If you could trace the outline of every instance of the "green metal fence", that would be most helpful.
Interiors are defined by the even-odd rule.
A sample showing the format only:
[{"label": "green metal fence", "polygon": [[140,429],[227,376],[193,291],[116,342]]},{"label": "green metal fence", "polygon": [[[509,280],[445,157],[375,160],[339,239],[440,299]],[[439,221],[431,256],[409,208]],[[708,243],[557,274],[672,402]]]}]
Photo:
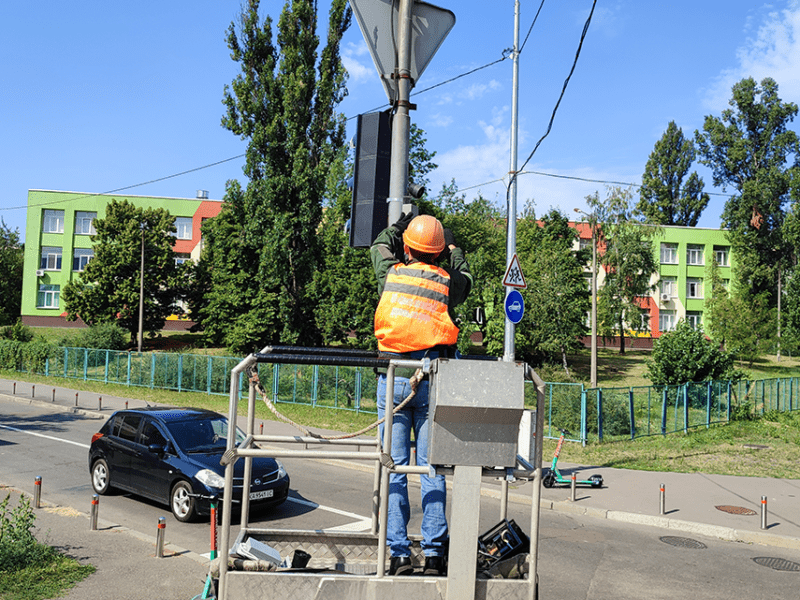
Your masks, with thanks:
[{"label": "green metal fence", "polygon": [[[799,409],[799,377],[750,381],[716,381],[670,386],[648,386],[624,388],[585,388],[582,384],[546,383],[544,438],[557,438],[561,429],[569,430],[568,438],[582,443],[626,439],[671,433],[728,422],[737,410],[744,408],[762,414],[769,411],[791,411]],[[46,360],[42,374],[90,381],[228,396],[231,371],[242,358],[175,353],[141,353],[64,347]],[[370,368],[309,365],[258,364],[259,377],[274,401],[318,406],[376,414],[376,376]],[[525,405],[535,407],[535,391],[532,385],[525,385]],[[243,398],[247,392],[243,383],[238,395]]]}]

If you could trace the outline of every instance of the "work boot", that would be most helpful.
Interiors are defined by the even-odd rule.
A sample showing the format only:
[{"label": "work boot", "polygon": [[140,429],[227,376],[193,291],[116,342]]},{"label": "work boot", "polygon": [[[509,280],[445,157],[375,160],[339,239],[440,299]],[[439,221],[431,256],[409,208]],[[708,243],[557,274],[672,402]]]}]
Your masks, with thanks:
[{"label": "work boot", "polygon": [[390,560],[389,576],[404,576],[413,574],[413,565],[410,556],[393,556]]},{"label": "work boot", "polygon": [[425,558],[423,574],[427,576],[437,575],[441,576],[446,575],[447,570],[444,556],[431,556]]}]

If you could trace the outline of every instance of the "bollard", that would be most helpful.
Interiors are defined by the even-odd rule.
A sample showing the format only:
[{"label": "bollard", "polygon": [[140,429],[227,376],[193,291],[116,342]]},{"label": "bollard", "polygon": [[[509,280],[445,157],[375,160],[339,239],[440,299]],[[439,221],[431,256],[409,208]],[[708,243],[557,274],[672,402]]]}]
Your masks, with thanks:
[{"label": "bollard", "polygon": [[34,485],[34,508],[40,508],[41,502],[41,487],[42,477],[36,475]]},{"label": "bollard", "polygon": [[31,398],[34,398],[35,394],[35,385],[32,385],[31,392]]},{"label": "bollard", "polygon": [[14,382],[13,385],[12,390],[12,394],[14,394],[15,396],[16,390],[15,392],[16,388],[16,382]]},{"label": "bollard", "polygon": [[90,530],[95,531],[97,530],[98,517],[99,503],[99,497],[96,493],[92,497],[91,505],[90,522]]},{"label": "bollard", "polygon": [[102,396],[98,397],[98,410],[101,411],[102,409]]},{"label": "bollard", "polygon": [[75,397],[75,407],[78,407],[78,392],[76,392]]},{"label": "bollard", "polygon": [[158,522],[157,529],[156,546],[156,558],[163,558],[164,554],[164,550],[165,524],[165,517],[159,517]]},{"label": "bollard", "polygon": [[264,423],[262,422],[260,425],[260,434],[263,434],[264,427]]},{"label": "bollard", "polygon": [[664,515],[665,513],[665,484],[661,482],[660,487],[660,515]]},{"label": "bollard", "polygon": [[52,393],[52,402],[56,401],[55,400],[55,392],[56,392],[55,388],[53,388]]},{"label": "bollard", "polygon": [[761,500],[761,529],[766,531],[767,527],[767,497],[762,495]]},{"label": "bollard", "polygon": [[126,400],[125,403],[125,408],[127,411],[128,407],[128,400]]},{"label": "bollard", "polygon": [[573,502],[577,501],[576,500],[576,479],[577,481],[576,473],[572,473],[571,478],[571,493],[570,500]]}]

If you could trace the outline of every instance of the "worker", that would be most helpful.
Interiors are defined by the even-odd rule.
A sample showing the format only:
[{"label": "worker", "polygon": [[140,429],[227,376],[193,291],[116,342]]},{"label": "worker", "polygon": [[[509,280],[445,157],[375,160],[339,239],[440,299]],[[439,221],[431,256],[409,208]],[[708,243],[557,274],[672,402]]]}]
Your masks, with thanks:
[{"label": "worker", "polygon": [[[454,357],[459,330],[455,322],[454,307],[465,300],[472,288],[473,280],[463,251],[457,247],[452,234],[434,216],[404,214],[397,222],[379,234],[370,250],[380,297],[373,324],[381,355],[413,359]],[[425,556],[423,575],[445,575],[448,531],[445,513],[446,487],[444,475],[421,475],[421,499],[423,511],[421,546]],[[393,416],[391,458],[396,465],[409,465],[412,431],[416,442],[416,465],[427,465],[429,430],[429,383],[426,376],[418,385],[414,397]],[[414,570],[407,530],[410,513],[406,474],[390,473],[387,537],[390,553],[390,575],[411,575]],[[395,369],[393,403],[395,407],[412,393],[410,379],[415,369]],[[379,375],[377,391],[379,419],[384,416],[386,407],[386,373]]]}]

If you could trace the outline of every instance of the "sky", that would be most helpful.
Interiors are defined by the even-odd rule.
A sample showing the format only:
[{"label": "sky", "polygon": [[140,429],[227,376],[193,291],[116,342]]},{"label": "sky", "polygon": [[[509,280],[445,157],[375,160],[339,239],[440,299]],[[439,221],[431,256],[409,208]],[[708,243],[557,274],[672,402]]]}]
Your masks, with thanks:
[{"label": "sky", "polygon": [[[239,72],[225,44],[226,31],[240,11],[241,0],[144,0],[128,3],[42,0],[38,2],[4,2],[0,8],[0,119],[0,218],[24,237],[28,189],[192,198],[202,189],[213,199],[223,199],[228,179],[243,181],[245,142],[221,127],[223,89]],[[584,197],[595,192],[605,196],[608,182],[639,185],[649,154],[672,120],[691,138],[708,115],[718,116],[727,108],[733,84],[745,77],[776,79],[782,101],[800,103],[800,0],[674,0],[665,3],[634,0],[598,0],[577,64],[549,133],[518,178],[518,210],[530,202],[539,216],[554,207],[573,217],[573,208],[588,210]],[[469,200],[480,194],[505,209],[510,159],[512,59],[501,60],[514,41],[514,0],[436,0],[432,3],[455,12],[457,22],[413,89],[411,121],[423,129],[438,168],[428,176],[433,192],[453,179]],[[524,163],[545,131],[574,59],[593,0],[521,0],[520,37],[525,40],[519,60],[519,166]],[[361,32],[355,19],[340,48],[349,74],[348,95],[338,109],[348,117],[348,136],[355,135],[355,116],[386,107],[387,99]],[[717,228],[726,198],[722,189],[714,187],[709,169],[694,164],[712,198],[698,225]],[[261,12],[278,20],[284,1],[262,0]],[[327,22],[328,1],[319,0],[320,21]]]}]

